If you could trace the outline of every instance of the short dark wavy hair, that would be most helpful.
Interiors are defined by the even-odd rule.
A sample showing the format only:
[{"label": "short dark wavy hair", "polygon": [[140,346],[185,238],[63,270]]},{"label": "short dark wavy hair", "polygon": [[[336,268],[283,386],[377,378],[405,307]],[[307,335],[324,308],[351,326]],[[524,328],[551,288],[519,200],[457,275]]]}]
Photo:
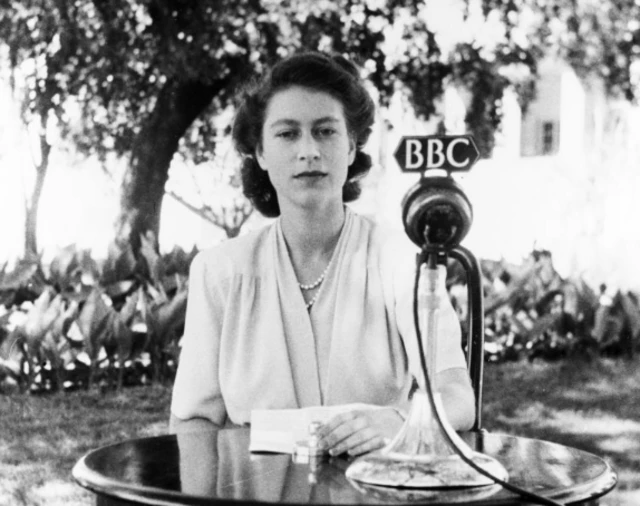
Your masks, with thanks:
[{"label": "short dark wavy hair", "polygon": [[346,181],[343,187],[343,202],[349,202],[357,199],[361,192],[359,180],[370,170],[372,163],[370,156],[362,151],[371,131],[374,120],[375,106],[359,74],[359,69],[350,61],[340,55],[329,55],[316,51],[298,53],[282,60],[273,66],[262,79],[251,83],[242,91],[232,130],[232,136],[235,147],[242,157],[241,176],[244,194],[262,214],[268,217],[275,217],[281,214],[276,192],[266,171],[261,169],[256,158],[256,152],[261,146],[263,126],[267,107],[271,98],[278,92],[293,86],[301,86],[327,93],[342,103],[349,134],[355,142],[356,150],[355,160],[349,167]]}]

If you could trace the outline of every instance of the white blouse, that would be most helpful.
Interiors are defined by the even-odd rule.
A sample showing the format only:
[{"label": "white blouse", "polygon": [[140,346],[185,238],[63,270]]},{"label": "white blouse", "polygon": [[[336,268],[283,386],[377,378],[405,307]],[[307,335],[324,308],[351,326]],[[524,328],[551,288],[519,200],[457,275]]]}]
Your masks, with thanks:
[{"label": "white blouse", "polygon": [[[182,349],[173,392],[171,412],[180,419],[206,418],[217,424],[249,424],[251,409],[279,409],[361,402],[370,404],[400,406],[406,401],[413,377],[420,369],[412,313],[412,294],[416,252],[404,235],[384,229],[346,207],[346,219],[328,271],[312,308],[308,312],[294,272],[279,220],[262,229],[228,241],[198,254],[191,265],[185,332],[181,343]],[[436,372],[466,365],[458,331],[453,335],[438,335]]]}]

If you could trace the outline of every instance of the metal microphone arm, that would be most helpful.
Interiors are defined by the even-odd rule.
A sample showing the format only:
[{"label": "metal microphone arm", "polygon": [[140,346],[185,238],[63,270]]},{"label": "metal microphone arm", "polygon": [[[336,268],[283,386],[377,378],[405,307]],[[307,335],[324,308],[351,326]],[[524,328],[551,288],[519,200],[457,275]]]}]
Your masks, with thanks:
[{"label": "metal microphone arm", "polygon": [[467,314],[467,364],[476,399],[475,422],[472,430],[479,432],[482,428],[483,373],[484,359],[484,307],[481,272],[478,260],[467,248],[460,245],[450,250],[451,257],[459,261],[465,270],[467,277],[468,309]]}]

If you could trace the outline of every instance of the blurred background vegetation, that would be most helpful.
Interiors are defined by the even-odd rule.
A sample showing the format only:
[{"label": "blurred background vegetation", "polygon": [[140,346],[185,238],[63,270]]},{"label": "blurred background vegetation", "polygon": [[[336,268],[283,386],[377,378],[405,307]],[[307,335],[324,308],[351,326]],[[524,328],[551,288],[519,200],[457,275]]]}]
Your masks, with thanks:
[{"label": "blurred background vegetation", "polygon": [[[636,0],[459,0],[455,2],[391,0],[233,0],[113,0],[107,3],[90,0],[0,0],[0,82],[10,90],[10,104],[30,142],[31,166],[26,181],[22,246],[19,258],[0,259],[0,392],[28,404],[24,396],[83,390],[123,392],[123,385],[167,389],[175,372],[186,303],[188,268],[197,248],[188,251],[169,242],[161,245],[161,214],[166,196],[221,231],[224,237],[235,237],[255,216],[239,188],[237,160],[227,147],[237,87],[282,56],[306,48],[340,52],[360,62],[383,117],[398,97],[423,124],[430,124],[435,132],[448,131],[440,110],[448,85],[464,91],[468,105],[461,128],[473,135],[485,160],[492,157],[503,121],[505,93],[514,93],[523,112],[536,96],[540,62],[549,55],[563,59],[581,79],[599,78],[608,97],[636,104],[640,80],[640,3]],[[506,362],[535,364],[541,360],[598,363],[602,360],[634,360],[640,338],[640,305],[636,291],[589,284],[581,277],[561,275],[555,268],[551,251],[534,247],[520,263],[482,259],[486,312],[487,360],[515,373]],[[84,171],[97,171],[114,181],[117,218],[112,228],[99,231],[110,240],[106,256],[75,244],[50,252],[40,239],[39,208],[54,158],[61,153]],[[467,24],[483,28],[460,33],[434,26],[433,21],[443,8],[457,10]],[[451,265],[448,286],[465,325],[465,281],[455,264]],[[6,149],[0,152],[0,170],[10,171],[12,158]],[[181,184],[169,184],[170,170],[181,172]],[[4,226],[17,217],[5,214],[0,221]],[[11,127],[3,127],[2,136],[9,139]],[[16,408],[3,400],[2,410]]]}]

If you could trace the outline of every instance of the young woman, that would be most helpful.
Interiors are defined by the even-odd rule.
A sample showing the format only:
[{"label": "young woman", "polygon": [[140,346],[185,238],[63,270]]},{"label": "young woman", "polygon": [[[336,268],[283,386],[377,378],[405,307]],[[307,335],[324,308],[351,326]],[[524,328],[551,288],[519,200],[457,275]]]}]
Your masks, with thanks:
[{"label": "young woman", "polygon": [[[412,288],[415,251],[398,246],[409,242],[402,234],[392,234],[350,210],[345,204],[359,197],[359,180],[370,168],[371,160],[362,150],[373,125],[374,106],[354,65],[342,57],[313,53],[297,54],[276,64],[262,80],[245,91],[234,123],[233,136],[237,148],[244,158],[242,170],[244,192],[262,214],[278,218],[273,224],[199,253],[191,267],[187,316],[179,366],[173,392],[171,426],[174,432],[212,425],[249,424],[251,410],[362,403],[389,407],[385,409],[351,411],[335,417],[321,429],[321,446],[335,454],[346,452],[356,455],[380,448],[401,427],[413,379],[412,371],[420,371],[412,315]],[[450,422],[458,431],[472,427],[474,414],[474,398],[461,348],[459,332],[439,336],[437,360],[437,384]],[[453,311],[445,318],[457,318]]]}]

